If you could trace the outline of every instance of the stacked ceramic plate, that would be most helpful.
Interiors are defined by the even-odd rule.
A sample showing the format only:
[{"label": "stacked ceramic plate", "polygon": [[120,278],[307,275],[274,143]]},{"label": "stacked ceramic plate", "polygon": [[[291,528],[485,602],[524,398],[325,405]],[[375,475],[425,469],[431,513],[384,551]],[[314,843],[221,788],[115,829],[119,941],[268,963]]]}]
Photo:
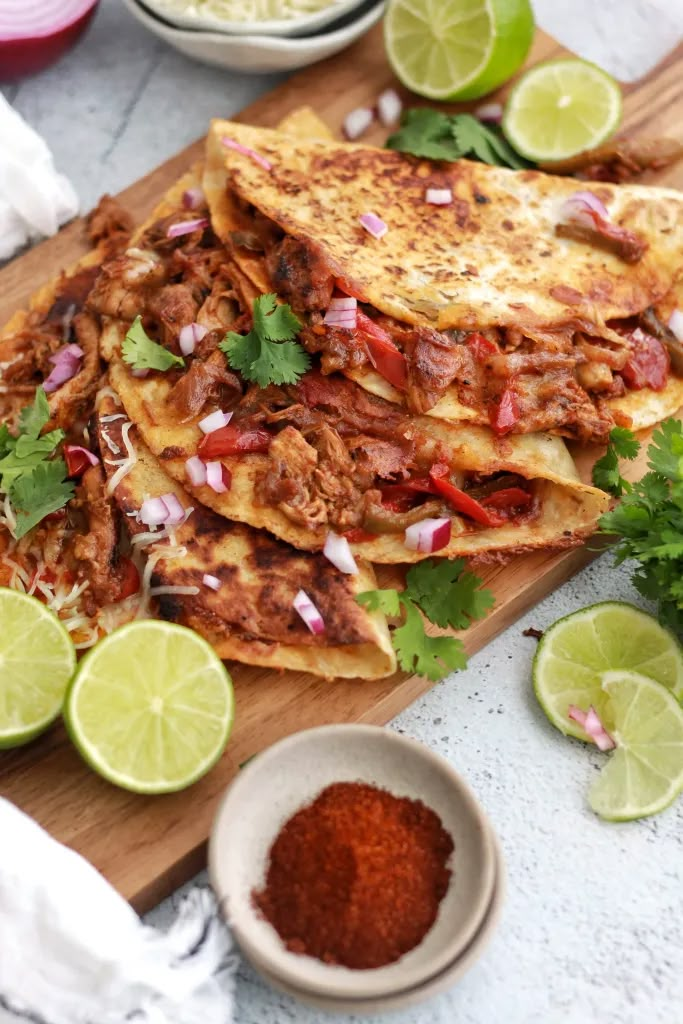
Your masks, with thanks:
[{"label": "stacked ceramic plate", "polygon": [[[499,844],[484,813],[467,785],[448,762],[419,743],[388,730],[370,726],[343,725],[307,730],[279,742],[248,763],[227,791],[216,818],[209,846],[210,877],[238,945],[257,971],[274,987],[320,1009],[361,1014],[401,1008],[422,1001],[451,986],[478,959],[494,931],[504,898],[505,874]],[[389,966],[365,970],[348,969],[288,951],[271,925],[256,911],[252,894],[263,886],[270,847],[283,824],[329,785],[339,781],[368,783],[400,797],[419,799],[437,814],[454,843],[449,887],[441,903],[435,923],[418,946]]]},{"label": "stacked ceramic plate", "polygon": [[250,73],[259,73],[294,70],[338,53],[361,36],[381,18],[385,4],[384,0],[253,0],[239,3],[220,0],[124,0],[126,7],[141,24],[182,53],[206,63]]}]

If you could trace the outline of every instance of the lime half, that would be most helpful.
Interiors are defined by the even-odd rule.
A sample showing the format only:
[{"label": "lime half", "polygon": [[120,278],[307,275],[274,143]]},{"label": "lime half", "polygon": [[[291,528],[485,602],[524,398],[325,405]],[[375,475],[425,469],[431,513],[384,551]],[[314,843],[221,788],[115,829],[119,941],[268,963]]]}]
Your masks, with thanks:
[{"label": "lime half", "polygon": [[0,638],[0,749],[17,746],[28,742],[45,730],[59,716],[67,687],[76,666],[76,653],[68,632],[55,614],[35,598],[11,589],[0,588],[0,620],[2,627]]},{"label": "lime half", "polygon": [[589,802],[592,809],[603,818],[616,821],[630,820],[658,813],[672,803],[683,789],[683,711],[671,693],[649,678],[634,672],[612,671],[603,676],[603,688],[609,699],[613,721],[611,732],[617,747],[589,792]]},{"label": "lime half", "polygon": [[99,642],[83,659],[67,695],[64,714],[69,733],[83,757],[96,772],[112,783],[138,793],[163,793],[183,789],[198,780],[216,763],[225,748],[233,723],[234,699],[231,680],[227,670],[210,645],[190,629],[163,621],[143,620],[123,626]]},{"label": "lime half", "polygon": [[587,737],[582,727],[568,717],[569,706],[573,704],[585,711],[593,704],[608,731],[613,729],[613,714],[608,694],[602,685],[604,673],[619,669],[640,673],[669,689],[677,699],[683,697],[683,653],[675,637],[651,616],[630,604],[617,602],[605,602],[593,605],[560,619],[546,631],[538,646],[533,665],[533,684],[538,700],[550,721],[564,733],[586,741]]},{"label": "lime half", "polygon": [[394,72],[406,87],[422,96],[437,100],[475,99],[492,91],[513,75],[523,63],[530,48],[534,32],[534,18],[529,0],[390,0],[384,22],[386,52]]},{"label": "lime half", "polygon": [[512,90],[506,105],[503,121],[504,132],[513,147],[528,159],[541,162],[561,160],[601,144],[615,132],[621,120],[622,102],[620,86],[610,75],[594,65],[577,58],[568,58],[540,63],[526,72]]}]

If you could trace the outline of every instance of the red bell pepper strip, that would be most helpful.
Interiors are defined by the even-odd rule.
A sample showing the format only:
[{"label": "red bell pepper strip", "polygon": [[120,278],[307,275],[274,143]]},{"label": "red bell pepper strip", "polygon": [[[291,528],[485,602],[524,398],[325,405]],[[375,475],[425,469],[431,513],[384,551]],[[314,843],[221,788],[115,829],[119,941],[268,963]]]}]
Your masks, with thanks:
[{"label": "red bell pepper strip", "polygon": [[491,426],[496,434],[501,435],[509,433],[519,421],[520,413],[517,396],[514,390],[508,386],[502,393],[498,403],[491,407],[489,413]]},{"label": "red bell pepper strip", "polygon": [[628,387],[634,390],[639,390],[646,387],[658,391],[663,390],[667,382],[670,369],[670,358],[667,349],[657,338],[638,328],[628,336],[631,352],[628,360],[620,372]]},{"label": "red bell pepper strip", "polygon": [[532,495],[527,491],[519,487],[509,487],[500,489],[481,499],[481,504],[486,507],[491,507],[501,510],[512,510],[526,507],[532,503]]},{"label": "red bell pepper strip", "polygon": [[496,344],[478,332],[469,333],[466,339],[467,346],[470,350],[477,361],[484,362],[490,356],[500,352]]},{"label": "red bell pepper strip", "polygon": [[92,464],[85,453],[81,450],[79,446],[64,445],[63,452],[67,470],[67,476],[70,478],[79,478]]},{"label": "red bell pepper strip", "polygon": [[121,579],[121,583],[118,598],[121,601],[137,593],[140,588],[140,578],[138,570],[130,558],[124,557],[120,559]]},{"label": "red bell pepper strip", "polygon": [[442,495],[456,511],[467,516],[481,525],[489,527],[497,527],[502,525],[508,520],[497,512],[486,509],[482,504],[454,485],[447,478],[449,471],[448,466],[441,464],[435,464],[430,471],[430,476],[438,493]]},{"label": "red bell pepper strip", "polygon": [[266,430],[259,427],[242,430],[239,425],[230,423],[223,427],[206,435],[202,440],[198,448],[198,455],[205,460],[215,459],[224,456],[248,453],[267,452],[273,436]]},{"label": "red bell pepper strip", "polygon": [[396,388],[403,391],[407,389],[408,384],[407,365],[406,357],[397,347],[388,333],[362,312],[358,310],[356,315],[357,321],[356,335],[361,337],[365,342],[370,360],[377,372]]},{"label": "red bell pepper strip", "polygon": [[395,484],[389,484],[379,487],[385,504],[387,500],[411,498],[418,494],[436,494],[437,492],[434,483],[430,477],[426,476],[415,476]]}]

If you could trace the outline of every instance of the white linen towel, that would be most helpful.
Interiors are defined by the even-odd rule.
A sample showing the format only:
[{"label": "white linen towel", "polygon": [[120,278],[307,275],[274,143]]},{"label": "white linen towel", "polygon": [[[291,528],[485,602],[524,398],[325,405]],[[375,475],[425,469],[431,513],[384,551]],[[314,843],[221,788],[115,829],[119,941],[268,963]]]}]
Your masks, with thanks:
[{"label": "white linen towel", "polygon": [[56,841],[33,820],[7,800],[0,798],[0,1024],[124,1024],[231,1024],[233,1017],[233,989],[237,960],[229,933],[221,920],[213,894],[207,889],[192,889],[180,905],[175,922],[166,934],[143,924],[132,908],[84,858]]},{"label": "white linen towel", "polygon": [[56,171],[50,151],[43,139],[34,131],[0,94],[0,259],[7,259],[27,243],[40,237],[54,235],[62,224],[74,217],[79,211],[79,199],[68,179]]}]

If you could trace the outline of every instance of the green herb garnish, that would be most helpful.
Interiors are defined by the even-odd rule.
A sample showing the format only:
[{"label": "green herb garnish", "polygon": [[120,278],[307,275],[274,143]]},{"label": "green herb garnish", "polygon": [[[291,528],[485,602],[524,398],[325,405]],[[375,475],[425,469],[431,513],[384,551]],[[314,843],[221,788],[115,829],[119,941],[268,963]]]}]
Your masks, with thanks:
[{"label": "green herb garnish", "polygon": [[183,358],[175,355],[161,345],[153,341],[147,334],[142,324],[141,318],[138,314],[127,333],[122,346],[123,360],[137,370],[147,369],[166,371],[175,366],[184,367],[185,365]]},{"label": "green herb garnish", "polygon": [[301,329],[301,324],[288,304],[277,304],[276,294],[266,294],[255,299],[253,305],[253,325],[251,331],[245,335],[229,332],[219,346],[226,356],[230,366],[241,374],[244,379],[255,383],[263,389],[270,384],[294,384],[310,366],[310,356],[295,339]]},{"label": "green herb garnish", "polygon": [[610,439],[606,453],[593,466],[592,477],[594,485],[616,496],[620,496],[626,490],[630,490],[630,484],[621,475],[619,469],[619,458],[630,460],[635,459],[640,449],[640,444],[631,431],[627,428],[615,427],[610,433]]},{"label": "green herb garnish", "polygon": [[484,124],[471,115],[466,113],[451,115],[429,108],[413,108],[404,112],[399,131],[389,137],[386,144],[388,148],[433,160],[453,161],[465,157],[493,165],[507,166],[517,169],[527,168],[531,165],[514,151],[500,131]]},{"label": "green herb garnish", "polygon": [[407,573],[405,590],[401,591],[393,589],[367,591],[358,595],[356,601],[370,610],[380,610],[390,616],[398,615],[402,608],[405,615],[402,625],[392,629],[392,641],[401,669],[413,671],[434,681],[441,679],[447,672],[464,668],[468,662],[462,642],[454,637],[430,637],[426,633],[421,611],[428,620],[442,627],[467,628],[473,620],[483,618],[494,603],[493,594],[487,589],[480,589],[482,581],[474,574],[464,571],[465,559],[445,560],[429,559],[416,564]]}]

